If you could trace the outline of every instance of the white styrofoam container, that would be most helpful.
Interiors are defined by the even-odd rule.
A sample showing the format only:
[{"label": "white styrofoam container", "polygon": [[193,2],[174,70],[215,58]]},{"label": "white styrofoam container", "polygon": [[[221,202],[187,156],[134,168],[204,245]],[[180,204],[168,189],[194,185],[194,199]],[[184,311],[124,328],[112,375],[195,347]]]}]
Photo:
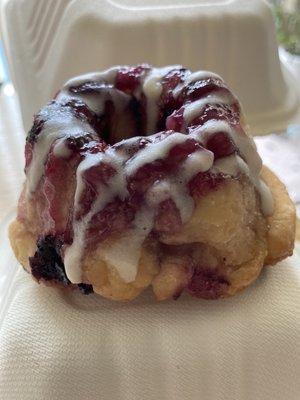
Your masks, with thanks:
[{"label": "white styrofoam container", "polygon": [[[96,296],[83,298],[77,293],[64,297],[49,289],[39,287],[17,266],[7,240],[7,225],[14,214],[12,210],[0,224],[1,261],[0,270],[0,392],[7,399],[47,399],[56,398],[88,400],[100,397],[104,400],[254,400],[298,400],[300,389],[298,373],[300,367],[299,270],[300,251],[299,247],[294,258],[266,271],[254,285],[238,297],[218,302],[206,302],[183,298],[178,301],[158,304],[141,299],[130,305],[109,302]],[[248,118],[257,132],[280,129],[287,123],[296,106],[295,84],[290,83],[290,76],[279,62],[269,10],[259,1],[213,1],[215,11],[210,10],[204,1],[190,0],[174,9],[170,8],[171,0],[132,0],[122,1],[6,0],[2,9],[2,26],[14,81],[20,97],[24,121],[27,128],[36,109],[51,97],[64,80],[75,74],[107,67],[112,64],[133,63],[148,61],[154,64],[181,63],[195,69],[212,69],[223,75],[242,99]],[[23,140],[16,134],[15,113],[10,114],[11,125],[1,132],[7,158],[3,164],[11,172],[16,169],[16,151],[23,146]],[[86,356],[91,337],[96,344],[91,357]],[[59,390],[63,383],[71,391],[63,396]],[[88,330],[82,323],[88,318],[92,319]],[[241,38],[251,47],[244,50]],[[68,343],[64,348],[56,346],[57,342]],[[13,184],[17,192],[20,186],[19,181]],[[66,311],[63,318],[57,318],[58,313]],[[9,197],[8,206],[9,211],[13,197]],[[35,341],[29,339],[35,330]],[[0,181],[7,189],[7,181]],[[218,34],[212,29],[218,25]],[[191,51],[198,48],[197,56]],[[27,367],[17,369],[21,363]],[[219,37],[223,44],[216,44]],[[224,39],[225,32],[230,41]]]},{"label": "white styrofoam container", "polygon": [[1,20],[4,41],[14,83],[19,95],[25,129],[30,127],[33,114],[56,93],[64,81],[75,75],[95,70],[100,70],[116,64],[133,64],[147,62],[157,66],[169,64],[181,64],[194,70],[202,69],[215,71],[225,79],[240,98],[253,133],[258,134],[285,129],[299,105],[294,81],[288,69],[280,63],[273,20],[270,8],[264,0],[84,0],[4,0],[2,5]]}]

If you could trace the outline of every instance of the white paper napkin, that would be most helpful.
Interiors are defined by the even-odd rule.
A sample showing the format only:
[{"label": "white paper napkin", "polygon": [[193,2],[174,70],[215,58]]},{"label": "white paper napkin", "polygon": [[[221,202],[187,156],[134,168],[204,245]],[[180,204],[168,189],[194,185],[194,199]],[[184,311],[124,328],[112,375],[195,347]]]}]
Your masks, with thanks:
[{"label": "white paper napkin", "polygon": [[0,327],[0,398],[7,400],[77,399],[126,400],[274,400],[300,400],[300,254],[299,249],[293,257],[281,263],[275,268],[268,268],[254,285],[243,293],[231,299],[215,301],[202,301],[183,296],[179,300],[157,303],[147,293],[133,303],[126,304],[107,301],[95,295],[85,296],[77,292],[64,294],[58,290],[39,286],[24,272],[20,269],[15,277],[6,306],[7,310]]}]

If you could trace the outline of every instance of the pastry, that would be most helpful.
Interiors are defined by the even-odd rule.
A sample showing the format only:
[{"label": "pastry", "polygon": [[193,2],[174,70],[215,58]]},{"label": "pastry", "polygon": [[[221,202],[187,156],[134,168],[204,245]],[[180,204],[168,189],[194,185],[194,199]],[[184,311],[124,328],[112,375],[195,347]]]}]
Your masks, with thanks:
[{"label": "pastry", "polygon": [[244,120],[238,100],[218,75],[206,71],[192,72],[180,66],[153,68],[148,65],[114,67],[104,72],[89,74],[72,79],[66,83],[53,100],[36,114],[32,128],[27,137],[25,151],[25,183],[19,202],[17,219],[10,226],[9,234],[12,247],[17,258],[26,270],[40,283],[68,289],[79,287],[85,293],[95,292],[113,300],[132,300],[150,285],[158,300],[178,298],[184,290],[197,298],[214,299],[233,295],[251,284],[259,275],[264,265],[271,265],[292,254],[295,232],[295,209],[282,183],[262,163]]}]

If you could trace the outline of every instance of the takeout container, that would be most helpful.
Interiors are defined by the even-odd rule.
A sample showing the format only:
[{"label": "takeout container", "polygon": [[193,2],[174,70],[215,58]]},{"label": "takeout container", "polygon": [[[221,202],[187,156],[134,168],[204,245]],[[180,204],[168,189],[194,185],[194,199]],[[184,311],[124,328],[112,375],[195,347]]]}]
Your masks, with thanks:
[{"label": "takeout container", "polygon": [[56,93],[64,81],[75,75],[105,68],[117,64],[133,64],[147,62],[157,66],[169,64],[181,64],[194,70],[206,69],[216,72],[224,78],[241,100],[248,121],[254,134],[260,134],[282,130],[286,127],[299,105],[293,76],[279,60],[274,24],[270,8],[264,0],[108,0],[54,0],[4,0],[1,16],[2,31],[13,81],[19,95],[25,129],[30,127],[33,114]]},{"label": "takeout container", "polygon": [[[231,299],[210,302],[183,297],[176,301],[157,303],[147,294],[129,304],[110,302],[95,295],[85,297],[76,292],[62,294],[58,290],[38,286],[21,268],[13,256],[7,239],[7,227],[14,214],[13,210],[0,224],[1,261],[0,266],[0,392],[6,400],[63,398],[73,400],[82,399],[121,400],[298,400],[300,391],[298,373],[300,366],[300,350],[299,275],[300,249],[298,245],[294,257],[266,270],[256,282],[244,292]],[[33,113],[49,99],[66,79],[78,73],[105,68],[113,64],[148,62],[158,65],[180,63],[193,69],[211,69],[224,76],[243,102],[247,118],[257,134],[285,127],[297,107],[296,86],[291,75],[278,59],[273,23],[269,8],[261,1],[225,0],[208,1],[188,0],[184,3],[174,0],[59,0],[6,0],[2,6],[1,23],[13,81],[19,95],[25,127],[30,127]],[[5,174],[15,170],[20,161],[16,153],[24,144],[17,125],[18,114],[11,112],[3,142],[8,162],[2,159]],[[9,182],[16,192],[20,190],[20,182],[9,178]],[[9,206],[15,201],[9,196]]]}]

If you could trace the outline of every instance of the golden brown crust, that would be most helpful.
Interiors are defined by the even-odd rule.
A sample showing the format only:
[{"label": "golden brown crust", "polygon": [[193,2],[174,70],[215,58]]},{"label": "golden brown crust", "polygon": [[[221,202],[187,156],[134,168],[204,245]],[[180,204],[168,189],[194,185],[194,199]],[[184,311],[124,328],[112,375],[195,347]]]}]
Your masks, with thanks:
[{"label": "golden brown crust", "polygon": [[29,257],[33,256],[36,250],[36,242],[37,238],[33,234],[28,231],[23,223],[16,219],[10,224],[8,233],[9,235],[10,243],[16,258],[25,269],[30,273]]},{"label": "golden brown crust", "polygon": [[[136,278],[133,282],[127,283],[122,280],[117,271],[113,266],[111,266],[101,259],[103,248],[103,246],[99,246],[97,249],[85,258],[82,269],[83,271],[83,280],[93,284],[93,290],[104,297],[114,300],[120,300],[124,301],[131,300],[138,296],[147,286],[149,286],[153,278],[158,272],[158,263],[156,257],[155,251],[151,251],[150,247],[143,246],[139,269]],[[109,242],[105,245],[109,246]]]},{"label": "golden brown crust", "polygon": [[[116,270],[101,259],[101,253],[105,245],[110,243],[102,244],[92,253],[85,257],[83,264],[83,281],[92,284],[95,292],[109,299],[128,301],[139,295],[151,283],[156,299],[161,300],[178,296],[187,285],[192,275],[192,268],[206,268],[229,283],[224,290],[224,284],[218,297],[232,296],[252,283],[259,275],[264,265],[272,264],[292,254],[295,234],[295,208],[288,195],[284,186],[274,174],[264,167],[262,173],[262,178],[271,189],[275,206],[273,215],[265,220],[259,211],[258,198],[252,186],[245,180],[231,180],[225,185],[196,201],[196,208],[192,218],[177,235],[165,236],[160,244],[147,243],[143,247],[137,276],[134,282],[126,283],[122,280]],[[10,225],[9,234],[12,248],[20,263],[29,271],[28,257],[32,257],[36,250],[36,236],[27,230],[21,221],[17,220]]]},{"label": "golden brown crust", "polygon": [[296,234],[295,239],[298,241],[300,241],[300,221],[297,217],[296,222]]},{"label": "golden brown crust", "polygon": [[272,265],[285,258],[292,255],[294,246],[296,223],[295,207],[288,194],[285,185],[277,178],[275,174],[265,167],[263,167],[261,176],[272,192],[274,203],[274,212],[268,219],[269,228],[267,236],[268,252],[265,262],[266,265]]}]

